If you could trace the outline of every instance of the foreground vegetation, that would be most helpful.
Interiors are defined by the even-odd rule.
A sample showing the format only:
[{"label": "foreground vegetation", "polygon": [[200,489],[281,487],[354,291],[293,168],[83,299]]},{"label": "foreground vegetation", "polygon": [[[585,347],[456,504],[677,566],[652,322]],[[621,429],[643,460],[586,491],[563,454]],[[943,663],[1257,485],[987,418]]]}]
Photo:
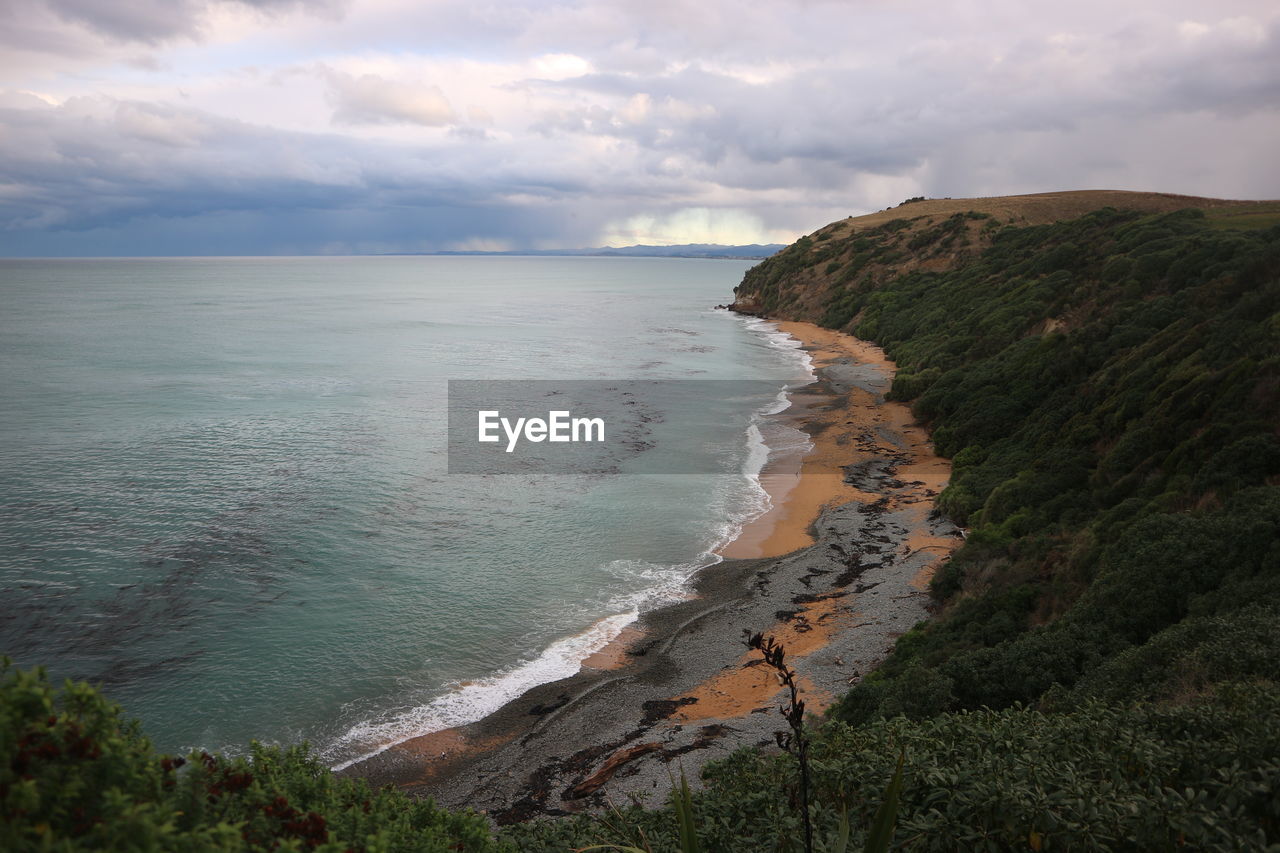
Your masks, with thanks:
[{"label": "foreground vegetation", "polygon": [[0,676],[0,850],[120,850],[229,851],[251,849],[343,851],[348,850],[484,851],[510,849],[493,843],[486,820],[474,814],[453,814],[391,791],[372,792],[363,782],[336,778],[302,747],[283,749],[254,746],[249,756],[232,759],[200,752],[180,759],[157,754],[134,722],[123,719],[119,709],[86,684],[70,684],[56,694],[40,671],[26,672],[11,668],[7,660]]},{"label": "foreground vegetation", "polygon": [[[744,851],[801,850],[802,822],[792,795],[799,779],[793,756],[744,750],[706,769],[704,791],[675,798],[674,807],[647,810],[631,805],[601,817],[548,820],[510,827],[495,836],[478,814],[449,813],[391,790],[372,792],[362,782],[336,778],[303,749],[254,747],[250,756],[234,759],[196,753],[183,762],[158,754],[117,709],[86,685],[72,686],[58,698],[39,674],[7,669],[0,685],[0,850],[82,850],[557,851],[607,844],[657,851]],[[1276,845],[1280,812],[1275,792],[1280,773],[1280,690],[1273,685],[1226,686],[1196,702],[1165,707],[1088,702],[1069,713],[1046,713],[1023,708],[942,714],[927,720],[881,719],[858,727],[831,721],[813,733],[811,757],[815,850],[883,850],[871,838],[900,758],[903,767],[897,800],[894,850],[1264,850]]]},{"label": "foreground vegetation", "polygon": [[742,751],[704,771],[705,789],[657,810],[625,805],[610,815],[528,823],[493,834],[482,816],[452,813],[332,776],[303,751],[257,748],[243,760],[197,755],[180,762],[155,754],[136,729],[87,686],[71,686],[57,699],[39,675],[6,668],[0,687],[0,849],[564,850],[603,843],[655,850],[762,851],[803,849],[802,798],[811,802],[815,850],[864,849],[891,790],[897,803],[894,848],[916,850],[1280,850],[1280,331],[1280,228],[1227,227],[1195,210],[1155,216],[1108,209],[1058,224],[1012,227],[982,213],[894,221],[824,239],[808,238],[749,272],[738,293],[772,316],[818,321],[881,344],[900,365],[892,396],[911,403],[955,468],[939,506],[969,530],[967,541],[933,583],[940,615],[900,638],[888,663],[856,686],[788,752]]},{"label": "foreground vegetation", "polygon": [[[1093,702],[1068,715],[1021,709],[944,714],[926,721],[880,720],[857,727],[830,722],[815,737],[813,755],[816,835],[820,839],[835,839],[843,810],[849,810],[854,849],[862,849],[866,834],[855,828],[871,825],[901,750],[905,757],[894,849],[929,851],[988,850],[1263,850],[1276,843],[1280,809],[1275,794],[1280,765],[1280,692],[1273,687],[1230,688],[1214,699],[1186,706],[1122,708]],[[795,761],[745,749],[705,770],[707,789],[695,797],[694,810],[705,849],[721,851],[800,850],[801,829],[798,811],[786,795],[796,784]],[[673,821],[667,813],[631,808],[615,816],[606,835],[612,841],[635,844],[646,838],[656,850],[677,850]],[[522,849],[566,850],[601,837],[599,821],[580,819],[513,828]]]}]

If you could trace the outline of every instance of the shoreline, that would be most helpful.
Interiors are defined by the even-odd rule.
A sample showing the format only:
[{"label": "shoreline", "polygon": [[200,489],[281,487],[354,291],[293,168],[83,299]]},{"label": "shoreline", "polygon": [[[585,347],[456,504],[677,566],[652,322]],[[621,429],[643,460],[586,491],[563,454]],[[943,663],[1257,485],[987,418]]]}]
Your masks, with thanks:
[{"label": "shoreline", "polygon": [[807,707],[821,710],[883,658],[895,639],[927,615],[928,577],[959,542],[959,530],[933,512],[933,501],[949,475],[949,464],[934,455],[925,430],[913,423],[907,406],[883,401],[895,368],[879,349],[855,338],[808,324],[784,322],[778,328],[798,339],[812,358],[817,381],[791,392],[792,406],[776,416],[808,434],[813,448],[796,462],[760,472],[773,506],[719,550],[724,562],[702,569],[693,581],[693,598],[646,613],[584,662],[576,676],[537,686],[476,723],[407,740],[341,771],[456,806],[473,805],[503,824],[542,814],[573,813],[631,795],[665,797],[670,762],[677,759],[693,780],[702,764],[746,745],[773,743],[772,731],[784,726],[774,700],[781,687],[756,664],[741,642],[744,629],[775,635],[801,676]]}]

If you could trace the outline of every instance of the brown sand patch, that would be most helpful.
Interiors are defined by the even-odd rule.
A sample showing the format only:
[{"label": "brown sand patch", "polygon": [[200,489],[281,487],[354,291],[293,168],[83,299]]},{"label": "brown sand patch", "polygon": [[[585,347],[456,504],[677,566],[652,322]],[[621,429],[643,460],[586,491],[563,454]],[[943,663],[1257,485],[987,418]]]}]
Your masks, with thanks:
[{"label": "brown sand patch", "polygon": [[[731,667],[704,682],[686,696],[698,701],[681,707],[673,718],[683,722],[740,717],[767,706],[782,689],[775,671],[763,665],[758,652],[748,651]],[[789,662],[804,657],[824,647],[849,618],[842,601],[843,593],[822,598],[804,605],[803,610],[792,619],[779,623],[769,633],[786,649]],[[828,705],[832,698],[801,675],[799,681],[805,701],[810,710],[817,711]]]},{"label": "brown sand patch", "polygon": [[929,552],[932,558],[918,570],[909,583],[913,588],[926,592],[934,576],[946,559],[960,545],[960,539],[953,537],[942,537],[930,536],[917,532],[910,536],[907,543],[905,556],[924,551]]},{"label": "brown sand patch", "polygon": [[814,359],[815,365],[819,367],[842,358],[851,357],[864,364],[873,365],[886,371],[886,378],[891,378],[897,366],[877,345],[834,330],[824,328],[810,323],[794,321],[784,321],[777,324],[779,329],[801,340]]},{"label": "brown sand patch", "polygon": [[[769,511],[746,526],[740,536],[721,550],[720,555],[729,558],[751,558],[780,556],[812,545],[814,541],[809,529],[825,508],[856,498],[841,476],[823,472],[807,471],[803,474],[793,475],[782,484],[776,479],[762,476],[762,485],[769,494],[773,505]],[[810,463],[805,465],[806,470],[816,467]]]},{"label": "brown sand patch", "polygon": [[[900,459],[896,464],[895,478],[904,484],[904,488],[890,496],[889,506],[895,509],[917,503],[930,505],[949,481],[951,468],[949,461],[936,455],[927,431],[917,423],[909,407],[901,402],[881,400],[856,388],[849,396],[841,414],[847,415],[829,431],[834,434],[823,444],[842,448],[844,452],[827,462],[836,468],[859,460],[848,453],[848,445],[870,447],[874,445],[891,454],[897,449]],[[778,328],[799,339],[814,356],[815,364],[820,367],[842,358],[850,358],[881,371],[886,382],[891,381],[897,366],[880,347],[842,333],[801,322],[782,322]],[[885,448],[871,431],[878,426],[899,437],[903,446],[899,448]]]},{"label": "brown sand patch", "polygon": [[397,787],[412,787],[430,782],[451,768],[462,759],[493,750],[514,739],[516,733],[476,740],[465,735],[465,727],[454,727],[412,738],[388,748],[387,752],[393,756],[398,755],[409,759],[417,772],[413,778],[397,780]]},{"label": "brown sand patch", "polygon": [[415,756],[423,758],[443,758],[464,748],[466,741],[461,728],[455,727],[412,738],[402,743],[392,746],[389,750],[409,753]]}]

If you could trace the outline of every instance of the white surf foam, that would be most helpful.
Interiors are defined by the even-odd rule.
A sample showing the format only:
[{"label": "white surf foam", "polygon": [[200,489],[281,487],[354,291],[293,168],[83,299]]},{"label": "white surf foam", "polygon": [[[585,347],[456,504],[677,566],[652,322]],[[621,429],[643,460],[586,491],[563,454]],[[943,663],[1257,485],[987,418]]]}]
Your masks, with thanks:
[{"label": "white surf foam", "polygon": [[773,401],[755,412],[747,429],[748,452],[742,473],[748,480],[755,497],[750,511],[733,525],[729,535],[719,544],[720,548],[737,538],[745,525],[772,509],[772,500],[761,481],[761,474],[768,461],[789,453],[805,454],[814,446],[806,434],[791,427],[779,427],[768,420],[773,416],[782,413],[792,405],[790,394],[793,390],[813,383],[817,378],[811,355],[802,348],[802,342],[788,333],[781,331],[775,323],[756,317],[740,317],[747,330],[758,335],[771,347],[787,355],[797,367],[797,378],[784,384]]},{"label": "white surf foam", "polygon": [[524,661],[496,675],[455,686],[448,692],[421,706],[393,714],[385,718],[357,723],[339,738],[333,749],[335,753],[357,752],[356,756],[336,764],[332,769],[340,770],[372,757],[399,743],[418,737],[479,720],[536,686],[569,677],[580,671],[583,661],[606,646],[620,635],[623,629],[638,618],[638,611],[632,610],[602,618],[581,633],[556,641],[534,659]]},{"label": "white surf foam", "polygon": [[811,355],[802,349],[803,343],[793,336],[779,329],[776,323],[757,317],[742,316],[741,320],[748,330],[758,334],[771,346],[785,353],[793,358],[805,380],[789,387],[797,387],[816,381],[816,373],[813,369],[813,361]]}]

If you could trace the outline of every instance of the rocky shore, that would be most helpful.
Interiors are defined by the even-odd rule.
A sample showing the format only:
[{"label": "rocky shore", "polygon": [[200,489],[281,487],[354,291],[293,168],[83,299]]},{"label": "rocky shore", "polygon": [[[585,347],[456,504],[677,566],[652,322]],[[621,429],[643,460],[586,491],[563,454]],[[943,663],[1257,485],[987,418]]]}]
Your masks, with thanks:
[{"label": "rocky shore", "polygon": [[587,810],[635,797],[657,804],[666,796],[671,776],[682,768],[692,782],[703,764],[749,744],[773,747],[773,733],[782,728],[780,686],[743,644],[743,631],[772,633],[787,649],[789,662],[800,672],[808,707],[821,709],[885,657],[895,639],[928,615],[927,583],[934,569],[958,543],[961,532],[937,514],[933,502],[949,471],[903,405],[884,402],[894,368],[879,351],[864,342],[806,324],[783,324],[813,353],[819,381],[806,389],[794,417],[815,441],[800,478],[833,478],[817,490],[796,487],[786,500],[803,502],[802,494],[822,495],[814,510],[776,513],[772,524],[803,522],[808,545],[779,556],[727,560],[700,573],[690,599],[644,615],[613,652],[590,662],[576,676],[536,688],[475,724],[407,741],[344,771],[455,807],[468,806],[488,813],[497,824]]}]

